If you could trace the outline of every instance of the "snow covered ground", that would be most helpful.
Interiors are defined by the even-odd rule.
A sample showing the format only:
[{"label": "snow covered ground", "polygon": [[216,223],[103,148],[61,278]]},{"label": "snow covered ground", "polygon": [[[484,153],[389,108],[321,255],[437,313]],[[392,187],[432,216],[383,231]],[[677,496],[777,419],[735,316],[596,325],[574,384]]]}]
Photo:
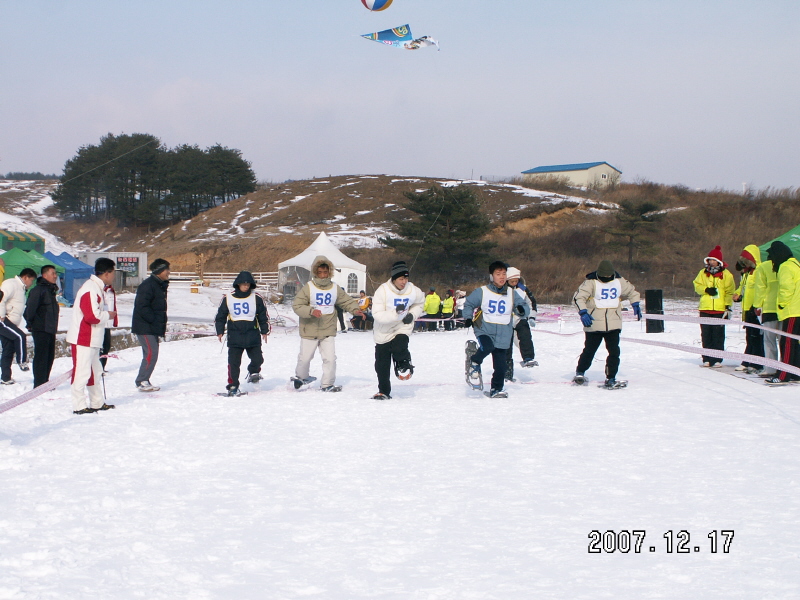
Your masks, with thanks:
[{"label": "snow covered ground", "polygon": [[[369,400],[376,389],[371,334],[353,332],[337,337],[338,377],[343,393],[297,392],[287,386],[299,347],[296,329],[276,329],[265,349],[265,379],[259,391],[238,399],[218,398],[226,377],[226,356],[216,337],[165,343],[152,381],[163,388],[153,395],[135,392],[133,381],[140,357],[138,348],[120,352],[105,385],[116,410],[90,415],[72,416],[67,385],[0,415],[0,599],[385,599],[422,600],[799,598],[800,590],[800,387],[772,388],[716,370],[700,369],[698,356],[623,341],[621,374],[631,385],[619,392],[568,384],[584,339],[571,312],[562,322],[541,323],[534,334],[540,368],[518,370],[508,400],[490,400],[466,389],[463,379],[463,345],[472,335],[465,331],[414,334],[410,343],[416,371],[410,382],[396,382],[391,402]],[[219,291],[193,295],[177,287],[170,291],[170,316],[212,320]],[[640,551],[589,553],[590,531],[646,531]],[[645,334],[643,324],[627,321],[623,335],[699,346],[699,326],[668,323],[666,334]],[[21,384],[0,390],[1,402],[31,388],[30,375],[14,371]],[[744,333],[730,326],[727,348],[742,351]],[[601,350],[589,375],[600,381],[605,353]],[[691,535],[687,553],[676,552],[682,529]],[[58,359],[53,374],[67,371],[70,359]],[[722,530],[736,532],[725,554]],[[718,552],[712,553],[708,534],[718,532]],[[664,536],[670,530],[674,537],[672,554]],[[322,372],[317,358],[311,374]]]}]

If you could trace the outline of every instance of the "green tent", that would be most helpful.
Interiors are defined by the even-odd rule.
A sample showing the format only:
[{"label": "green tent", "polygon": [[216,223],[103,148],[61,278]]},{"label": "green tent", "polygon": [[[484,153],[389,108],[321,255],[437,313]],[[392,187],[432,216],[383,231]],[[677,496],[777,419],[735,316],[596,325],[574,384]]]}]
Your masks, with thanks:
[{"label": "green tent", "polygon": [[53,262],[34,250],[26,251],[17,248],[13,248],[0,256],[5,264],[5,278],[8,279],[18,275],[26,267],[32,268],[36,273],[38,277],[43,266],[50,264],[56,267],[59,276],[63,276],[65,272],[64,267],[53,263]]},{"label": "green tent", "polygon": [[767,249],[769,248],[773,241],[780,241],[787,245],[791,250],[795,258],[800,259],[800,225],[797,226],[775,239],[759,247],[762,260],[767,260]]}]

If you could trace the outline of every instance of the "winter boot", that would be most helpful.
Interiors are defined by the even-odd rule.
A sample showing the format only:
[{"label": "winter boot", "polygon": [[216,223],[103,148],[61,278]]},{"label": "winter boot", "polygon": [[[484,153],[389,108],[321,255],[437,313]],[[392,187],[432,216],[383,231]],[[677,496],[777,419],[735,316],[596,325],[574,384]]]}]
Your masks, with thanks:
[{"label": "winter boot", "polygon": [[508,398],[508,394],[506,391],[502,390],[497,390],[493,389],[490,391],[484,393],[490,398]]},{"label": "winter boot", "polygon": [[372,398],[372,399],[377,400],[387,400],[392,399],[390,395],[379,392],[375,394]]},{"label": "winter boot", "polygon": [[250,373],[248,376],[247,381],[248,383],[255,384],[263,380],[263,376],[259,373]]},{"label": "winter boot", "polygon": [[520,366],[527,368],[538,366],[539,366],[539,364],[536,360],[532,359],[528,359],[520,362]]},{"label": "winter boot", "polygon": [[332,393],[337,392],[341,392],[342,390],[342,386],[338,386],[331,385],[327,386],[320,387],[320,391],[324,392],[328,392]]},{"label": "winter boot", "polygon": [[583,372],[576,372],[576,374],[573,378],[572,380],[573,384],[578,385],[585,385],[588,383],[588,379]]}]

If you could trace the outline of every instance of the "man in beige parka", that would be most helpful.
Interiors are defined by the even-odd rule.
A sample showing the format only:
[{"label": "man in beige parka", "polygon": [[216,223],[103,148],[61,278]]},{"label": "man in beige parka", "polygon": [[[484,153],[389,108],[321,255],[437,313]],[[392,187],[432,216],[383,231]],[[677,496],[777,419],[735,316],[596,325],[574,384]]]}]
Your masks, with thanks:
[{"label": "man in beige parka", "polygon": [[314,259],[311,270],[312,279],[300,289],[293,301],[293,310],[298,315],[301,344],[295,375],[292,379],[296,390],[316,379],[309,376],[311,362],[318,348],[323,362],[323,372],[320,390],[324,392],[339,392],[343,388],[335,385],[336,366],[335,345],[335,337],[337,333],[337,320],[336,307],[341,307],[344,311],[363,317],[363,313],[359,309],[358,301],[347,294],[339,285],[332,282],[331,278],[335,268],[330,260],[320,255]]},{"label": "man in beige parka", "polygon": [[629,300],[637,318],[641,321],[640,296],[632,284],[618,274],[609,260],[603,260],[596,271],[588,274],[574,296],[574,302],[578,309],[585,333],[585,344],[577,366],[573,382],[579,385],[586,384],[585,372],[591,367],[596,351],[604,340],[608,354],[605,369],[606,380],[605,387],[615,389],[626,386],[626,382],[617,382],[616,377],[620,362],[620,349],[619,344],[622,325],[621,304],[623,300]]}]

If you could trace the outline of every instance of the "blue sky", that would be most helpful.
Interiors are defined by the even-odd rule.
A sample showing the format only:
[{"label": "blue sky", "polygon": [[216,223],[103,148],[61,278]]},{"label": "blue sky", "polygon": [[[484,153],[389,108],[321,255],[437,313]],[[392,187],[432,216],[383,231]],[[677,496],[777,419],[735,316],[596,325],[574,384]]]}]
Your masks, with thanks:
[{"label": "blue sky", "polygon": [[[218,143],[241,150],[261,180],[276,181],[341,174],[373,173],[467,178],[512,176],[538,165],[605,160],[623,171],[624,180],[646,179],[701,188],[783,187],[800,186],[800,2],[771,0],[758,2],[649,0],[570,1],[396,0],[388,10],[371,14],[358,0],[238,0],[234,2],[169,0],[0,0],[0,171],[59,172],[81,145],[96,144],[104,133],[151,133],[170,146],[186,143],[205,147]],[[358,38],[360,34],[409,23],[415,36],[429,35],[439,40],[442,49],[399,50]]]}]

